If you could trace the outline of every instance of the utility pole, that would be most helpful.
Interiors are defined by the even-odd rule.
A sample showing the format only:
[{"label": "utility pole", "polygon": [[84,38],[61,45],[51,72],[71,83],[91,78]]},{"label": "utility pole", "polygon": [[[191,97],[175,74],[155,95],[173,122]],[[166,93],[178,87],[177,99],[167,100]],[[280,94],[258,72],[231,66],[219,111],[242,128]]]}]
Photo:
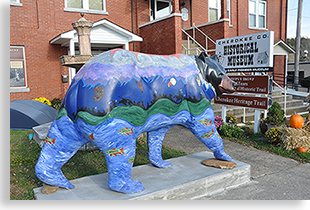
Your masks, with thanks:
[{"label": "utility pole", "polygon": [[303,0],[299,0],[298,7],[297,24],[296,36],[295,43],[296,48],[294,49],[296,50],[295,57],[295,64],[294,79],[294,83],[295,89],[297,92],[298,88],[299,80],[298,81],[299,67],[300,53],[300,49],[301,31],[301,26],[302,10]]}]

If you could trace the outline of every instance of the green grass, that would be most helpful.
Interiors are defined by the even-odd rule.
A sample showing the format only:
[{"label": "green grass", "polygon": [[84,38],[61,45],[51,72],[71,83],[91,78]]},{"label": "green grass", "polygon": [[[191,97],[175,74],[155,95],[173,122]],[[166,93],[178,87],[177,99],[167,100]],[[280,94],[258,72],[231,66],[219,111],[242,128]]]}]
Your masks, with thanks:
[{"label": "green grass", "polygon": [[[34,198],[33,189],[42,186],[42,182],[36,177],[34,168],[39,156],[41,149],[34,140],[29,140],[28,134],[32,134],[32,131],[18,130],[10,130],[10,200],[33,200]],[[69,180],[91,175],[99,174],[107,172],[107,169],[103,153],[99,150],[94,150],[92,151],[78,151],[62,168],[64,174]],[[147,158],[147,150],[146,135],[144,134],[141,138],[137,138],[137,146],[134,166],[147,164],[150,162]],[[167,159],[187,155],[185,152],[176,150],[163,146],[162,151],[163,159]]]},{"label": "green grass", "polygon": [[245,146],[251,147],[264,151],[268,152],[288,158],[290,158],[298,161],[301,163],[310,163],[310,152],[303,153],[297,152],[297,150],[296,149],[288,151],[283,146],[279,145],[273,145],[267,141],[265,137],[260,133],[256,133],[258,134],[248,135],[250,136],[244,136],[240,138],[236,138],[232,137],[228,138],[229,137],[223,137],[223,140],[224,139],[241,144]]}]

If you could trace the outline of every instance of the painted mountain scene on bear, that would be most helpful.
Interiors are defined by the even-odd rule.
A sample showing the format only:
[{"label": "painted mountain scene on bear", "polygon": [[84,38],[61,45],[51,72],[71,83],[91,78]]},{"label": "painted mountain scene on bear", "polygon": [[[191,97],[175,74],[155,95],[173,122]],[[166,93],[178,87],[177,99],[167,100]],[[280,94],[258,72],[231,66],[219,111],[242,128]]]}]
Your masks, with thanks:
[{"label": "painted mountain scene on bear", "polygon": [[174,55],[167,57],[137,53],[121,50],[116,50],[97,56],[84,66],[78,73],[74,79],[64,99],[63,106],[72,120],[76,120],[77,114],[82,111],[89,113],[95,116],[102,117],[110,113],[115,107],[125,106],[130,107],[134,106],[143,110],[147,110],[156,103],[159,99],[163,99],[160,105],[163,109],[172,103],[179,104],[185,100],[196,104],[206,97],[202,88],[202,83],[193,58],[183,55]]}]

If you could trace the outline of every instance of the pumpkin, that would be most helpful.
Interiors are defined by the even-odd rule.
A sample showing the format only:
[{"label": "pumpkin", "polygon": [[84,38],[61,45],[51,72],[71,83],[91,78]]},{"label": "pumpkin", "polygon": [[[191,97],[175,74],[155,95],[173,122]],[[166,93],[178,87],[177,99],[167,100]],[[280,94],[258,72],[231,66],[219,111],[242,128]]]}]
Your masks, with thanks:
[{"label": "pumpkin", "polygon": [[306,149],[303,147],[298,147],[297,150],[298,152],[302,153],[306,152]]},{"label": "pumpkin", "polygon": [[304,121],[303,117],[295,113],[295,114],[290,117],[290,126],[293,128],[298,128],[298,129],[303,127],[304,123]]}]

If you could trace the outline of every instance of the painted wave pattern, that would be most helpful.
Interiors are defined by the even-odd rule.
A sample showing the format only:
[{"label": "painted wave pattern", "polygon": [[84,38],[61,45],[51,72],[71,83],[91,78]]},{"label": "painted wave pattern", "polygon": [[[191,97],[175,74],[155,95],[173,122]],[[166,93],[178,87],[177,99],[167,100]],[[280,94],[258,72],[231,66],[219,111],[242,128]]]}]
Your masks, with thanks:
[{"label": "painted wave pattern", "polygon": [[57,120],[64,116],[70,117],[72,121],[76,123],[78,119],[82,119],[86,123],[93,126],[96,126],[112,118],[122,119],[135,126],[140,126],[144,125],[147,120],[152,116],[160,113],[169,116],[173,116],[182,111],[185,110],[189,111],[192,115],[196,116],[201,115],[209,106],[212,110],[212,106],[209,100],[204,97],[200,102],[196,103],[184,100],[180,103],[176,104],[170,100],[165,98],[162,98],[155,102],[149,109],[145,110],[138,106],[131,105],[125,106],[120,106],[113,109],[108,115],[102,116],[95,116],[85,111],[79,111],[75,117],[71,118],[66,109],[62,108],[59,112],[57,116]]}]

